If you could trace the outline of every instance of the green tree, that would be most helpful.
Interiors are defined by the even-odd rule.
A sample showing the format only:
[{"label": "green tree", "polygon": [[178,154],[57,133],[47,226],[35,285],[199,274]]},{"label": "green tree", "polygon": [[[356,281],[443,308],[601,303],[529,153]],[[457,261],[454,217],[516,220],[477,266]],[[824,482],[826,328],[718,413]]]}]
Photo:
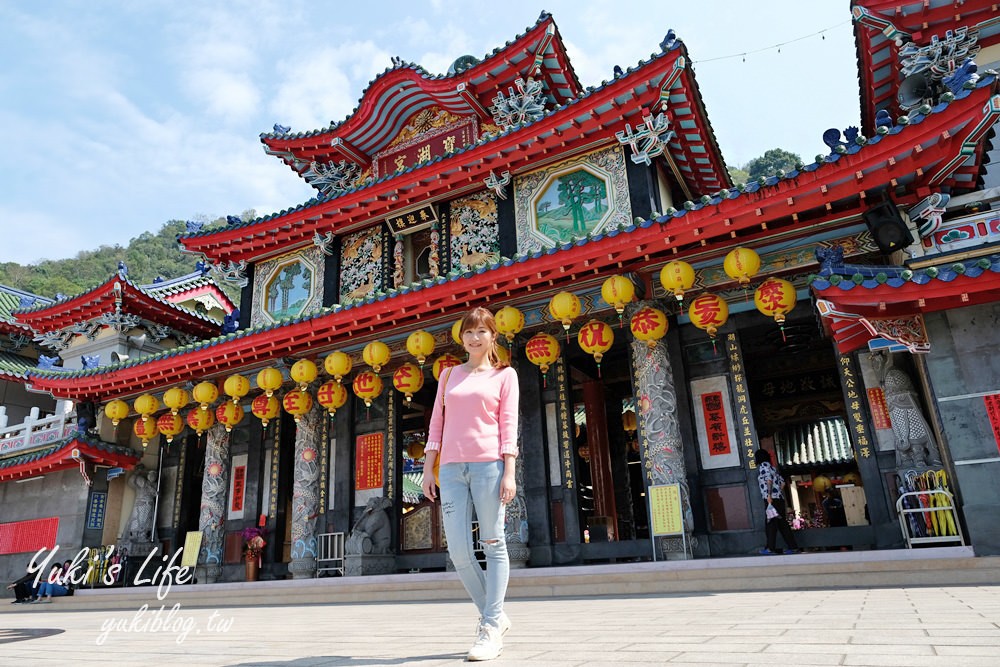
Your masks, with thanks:
[{"label": "green tree", "polygon": [[745,184],[749,179],[748,173],[743,169],[736,167],[730,167],[727,168],[731,179],[735,185]]},{"label": "green tree", "polygon": [[786,171],[794,170],[795,165],[802,162],[801,156],[779,148],[774,148],[767,151],[761,156],[751,160],[741,168],[747,172],[748,178],[753,180],[772,175],[780,169]]}]

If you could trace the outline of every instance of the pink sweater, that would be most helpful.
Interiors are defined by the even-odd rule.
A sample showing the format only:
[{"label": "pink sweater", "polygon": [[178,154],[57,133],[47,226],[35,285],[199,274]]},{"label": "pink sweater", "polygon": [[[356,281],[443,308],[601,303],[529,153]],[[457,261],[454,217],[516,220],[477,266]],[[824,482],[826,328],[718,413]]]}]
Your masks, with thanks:
[{"label": "pink sweater", "polygon": [[517,455],[519,389],[516,371],[510,367],[469,374],[463,366],[452,367],[446,389],[446,417],[442,420],[441,390],[448,370],[443,371],[430,422],[426,450],[439,450],[441,464],[460,462],[486,462],[501,459],[507,454]]}]

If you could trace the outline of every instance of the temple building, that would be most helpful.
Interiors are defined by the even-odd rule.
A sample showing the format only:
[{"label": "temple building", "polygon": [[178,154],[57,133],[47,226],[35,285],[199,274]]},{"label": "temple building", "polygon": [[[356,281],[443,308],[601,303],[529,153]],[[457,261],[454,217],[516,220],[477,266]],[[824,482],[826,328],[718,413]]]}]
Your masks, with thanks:
[{"label": "temple building", "polygon": [[[243,287],[237,317],[217,288],[206,288],[201,311],[169,297],[184,290],[133,286],[122,274],[78,297],[13,309],[8,331],[60,352],[63,369],[26,364],[10,376],[97,419],[75,435],[119,458],[94,460],[86,495],[107,494],[102,522],[122,528],[135,517],[121,481],[102,479],[108,467],[157,469],[156,521],[148,542],[168,552],[197,547],[200,582],[243,580],[247,529],[262,528],[261,578],[316,577],[347,534],[344,573],[350,575],[448,568],[438,506],[421,496],[423,446],[440,370],[464,359],[453,326],[471,306],[494,310],[521,388],[518,496],[508,509],[506,539],[514,563],[535,568],[622,559],[705,558],[755,554],[763,544],[765,518],[753,453],[766,448],[789,483],[790,511],[800,546],[813,550],[970,546],[979,555],[1000,553],[998,470],[1000,435],[1000,371],[991,354],[1000,343],[1000,218],[991,206],[1000,194],[989,143],[1000,111],[995,65],[1000,59],[1000,20],[990,2],[934,0],[910,5],[869,0],[851,6],[859,58],[861,127],[816,131],[823,152],[805,164],[744,184],[733,184],[713,132],[685,43],[670,30],[651,57],[591,87],[578,81],[553,17],[544,12],[527,31],[482,57],[460,56],[445,75],[397,59],[368,85],[353,113],[341,122],[302,132],[278,125],[260,137],[265,152],[315,188],[316,197],[271,215],[204,229],[192,224],[179,242],[221,278]],[[123,533],[85,533],[78,546],[110,544]],[[47,474],[41,467],[18,463],[23,478]],[[0,488],[13,492],[0,457]]]}]

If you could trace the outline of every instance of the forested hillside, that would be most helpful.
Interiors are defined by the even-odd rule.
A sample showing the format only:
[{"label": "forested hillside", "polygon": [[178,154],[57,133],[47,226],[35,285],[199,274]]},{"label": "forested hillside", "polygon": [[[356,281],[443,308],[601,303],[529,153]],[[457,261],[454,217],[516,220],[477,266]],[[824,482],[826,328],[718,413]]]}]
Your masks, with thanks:
[{"label": "forested hillside", "polygon": [[[170,221],[163,225],[157,233],[145,232],[129,241],[127,247],[105,245],[93,250],[82,251],[72,258],[57,260],[44,260],[34,265],[23,265],[13,262],[0,263],[0,283],[5,285],[50,298],[59,294],[70,296],[83,292],[104,282],[117,270],[119,261],[125,261],[129,271],[129,279],[138,284],[150,284],[158,275],[168,279],[194,272],[199,256],[182,252],[175,238],[186,230],[184,221]],[[238,290],[227,284],[222,284],[223,289],[238,302]],[[244,213],[244,219],[252,218],[255,214],[250,211]]]}]

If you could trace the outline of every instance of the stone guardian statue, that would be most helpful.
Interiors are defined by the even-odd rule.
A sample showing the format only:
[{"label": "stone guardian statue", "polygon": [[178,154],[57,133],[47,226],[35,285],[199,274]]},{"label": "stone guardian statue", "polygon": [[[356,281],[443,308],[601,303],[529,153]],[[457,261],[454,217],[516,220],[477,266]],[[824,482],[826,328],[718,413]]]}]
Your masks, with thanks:
[{"label": "stone guardian statue", "polygon": [[894,367],[891,354],[884,350],[872,353],[872,363],[884,392],[887,408],[892,424],[896,448],[896,461],[898,469],[935,467],[941,465],[938,447],[931,429],[921,409],[919,398],[910,377],[904,371]]}]

